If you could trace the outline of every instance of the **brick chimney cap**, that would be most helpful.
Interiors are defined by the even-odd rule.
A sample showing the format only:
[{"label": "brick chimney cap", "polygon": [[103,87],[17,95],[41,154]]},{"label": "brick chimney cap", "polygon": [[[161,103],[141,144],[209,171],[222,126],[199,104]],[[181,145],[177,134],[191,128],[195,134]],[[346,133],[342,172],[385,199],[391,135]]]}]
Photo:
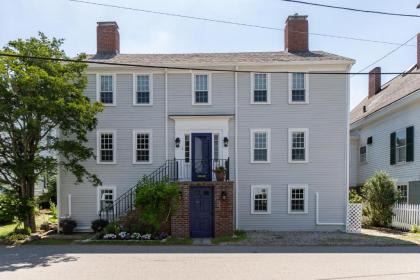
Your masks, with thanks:
[{"label": "brick chimney cap", "polygon": [[291,20],[307,20],[308,16],[306,15],[300,15],[297,13],[293,14],[295,15],[291,15],[287,17],[286,22],[286,23]]},{"label": "brick chimney cap", "polygon": [[113,21],[100,21],[102,22],[97,22],[97,25],[100,26],[116,26],[118,30],[118,27],[119,29],[117,22]]}]

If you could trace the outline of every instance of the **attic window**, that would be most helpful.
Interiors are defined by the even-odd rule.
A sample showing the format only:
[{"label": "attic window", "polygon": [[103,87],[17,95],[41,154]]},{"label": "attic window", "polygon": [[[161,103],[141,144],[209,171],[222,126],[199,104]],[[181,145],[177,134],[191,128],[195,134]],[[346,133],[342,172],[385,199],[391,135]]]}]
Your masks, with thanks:
[{"label": "attic window", "polygon": [[363,106],[363,113],[366,113],[367,111],[366,106]]}]

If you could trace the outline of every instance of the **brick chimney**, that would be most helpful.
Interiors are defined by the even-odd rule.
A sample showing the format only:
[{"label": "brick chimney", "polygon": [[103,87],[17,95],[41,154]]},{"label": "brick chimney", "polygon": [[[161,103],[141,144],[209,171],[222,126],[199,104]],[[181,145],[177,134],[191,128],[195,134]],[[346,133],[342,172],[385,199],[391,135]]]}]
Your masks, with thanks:
[{"label": "brick chimney", "polygon": [[118,27],[117,23],[113,21],[107,22],[97,22],[97,54],[105,54],[112,55],[119,54],[120,50],[120,41]]},{"label": "brick chimney", "polygon": [[289,16],[286,21],[285,28],[285,50],[289,52],[305,52],[309,51],[308,42],[308,25],[307,16],[295,14],[296,15]]},{"label": "brick chimney", "polygon": [[376,67],[370,71],[369,74],[369,87],[368,98],[370,98],[376,95],[381,89],[381,69],[380,67]]}]

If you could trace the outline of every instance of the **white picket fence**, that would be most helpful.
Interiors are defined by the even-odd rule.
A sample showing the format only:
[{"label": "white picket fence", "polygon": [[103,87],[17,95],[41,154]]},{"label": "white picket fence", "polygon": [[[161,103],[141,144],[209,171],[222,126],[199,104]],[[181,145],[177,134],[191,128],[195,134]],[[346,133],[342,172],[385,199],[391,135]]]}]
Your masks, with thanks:
[{"label": "white picket fence", "polygon": [[413,224],[414,225],[420,226],[420,204],[396,204],[393,209],[394,215],[392,221],[392,227],[408,230],[410,230]]}]

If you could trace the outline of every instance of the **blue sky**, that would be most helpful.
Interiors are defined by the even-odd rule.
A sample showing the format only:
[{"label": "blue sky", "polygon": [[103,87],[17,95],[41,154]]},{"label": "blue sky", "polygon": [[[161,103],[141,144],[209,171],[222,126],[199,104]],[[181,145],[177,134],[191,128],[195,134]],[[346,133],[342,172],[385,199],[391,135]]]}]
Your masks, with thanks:
[{"label": "blue sky", "polygon": [[[96,22],[113,20],[119,22],[122,53],[155,53],[200,52],[269,51],[284,50],[283,31],[266,30],[162,16],[76,3],[65,0],[1,0],[0,21],[2,28],[0,35],[0,46],[4,46],[9,40],[34,36],[40,30],[48,35],[65,39],[64,49],[69,56],[82,52],[96,53]],[[277,0],[211,0],[207,1],[179,0],[166,1],[160,0],[147,1],[125,0],[94,0],[99,2],[131,7],[248,23],[283,28],[287,16],[296,13],[308,15],[310,32],[333,34],[402,43],[420,31],[420,20],[416,18],[409,18],[357,13],[290,3]],[[310,49],[326,51],[346,56],[358,60],[352,70],[360,70],[397,46],[329,38],[310,35]],[[420,10],[416,10],[418,0],[334,0],[311,0],[315,2],[359,8],[415,14],[420,14]],[[382,67],[382,71],[404,71],[416,62],[416,47],[403,47],[376,65]],[[356,76],[351,79],[351,107],[355,106],[367,93],[367,76]],[[382,82],[391,78],[384,76]],[[415,38],[409,44],[416,44]]]}]

